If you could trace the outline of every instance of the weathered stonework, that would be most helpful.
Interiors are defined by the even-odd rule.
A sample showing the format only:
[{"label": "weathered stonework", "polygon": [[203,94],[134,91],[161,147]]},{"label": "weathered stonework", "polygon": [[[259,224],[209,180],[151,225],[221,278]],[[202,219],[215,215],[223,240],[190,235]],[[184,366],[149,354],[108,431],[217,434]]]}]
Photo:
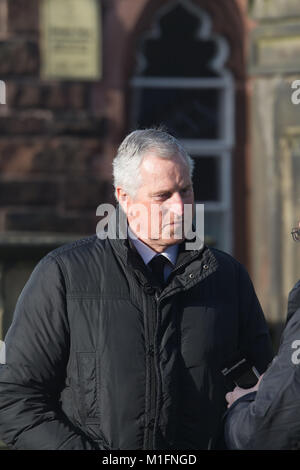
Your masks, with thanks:
[{"label": "weathered stonework", "polygon": [[257,21],[257,26],[251,36],[251,50],[249,69],[251,75],[252,93],[251,108],[252,112],[251,123],[251,208],[252,270],[255,286],[268,320],[274,327],[277,340],[286,316],[286,305],[288,293],[299,277],[300,249],[291,239],[290,229],[298,224],[300,210],[299,177],[300,133],[299,135],[300,105],[292,103],[292,83],[300,77],[300,64],[299,60],[300,46],[300,2],[288,1],[254,1],[252,11]]},{"label": "weathered stonework", "polygon": [[292,18],[296,16],[300,16],[300,4],[298,0],[256,0],[253,2],[253,6],[250,12],[252,17],[257,20],[266,20],[277,19],[281,20],[287,18]]}]

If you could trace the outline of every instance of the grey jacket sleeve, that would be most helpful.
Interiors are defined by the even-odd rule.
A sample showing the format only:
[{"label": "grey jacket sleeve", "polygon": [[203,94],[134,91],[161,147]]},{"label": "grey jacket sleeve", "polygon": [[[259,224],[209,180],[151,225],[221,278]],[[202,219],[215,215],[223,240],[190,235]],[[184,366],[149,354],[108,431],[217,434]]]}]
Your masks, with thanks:
[{"label": "grey jacket sleeve", "polygon": [[257,394],[248,394],[236,401],[229,409],[225,417],[225,441],[228,448],[233,449],[266,449],[275,450],[296,448],[300,442],[300,301],[297,305],[297,295],[299,300],[299,288],[291,292],[289,299],[289,318],[281,339],[280,347],[277,355],[272,362],[261,382]]},{"label": "grey jacket sleeve", "polygon": [[59,404],[59,398],[60,392],[64,385],[67,363],[69,355],[69,333],[66,306],[66,300],[64,278],[60,268],[55,259],[48,255],[40,261],[24,288],[17,303],[12,324],[5,338],[6,352],[6,363],[0,365],[0,438],[10,447],[17,449],[99,449],[84,433],[74,427],[61,410]]}]

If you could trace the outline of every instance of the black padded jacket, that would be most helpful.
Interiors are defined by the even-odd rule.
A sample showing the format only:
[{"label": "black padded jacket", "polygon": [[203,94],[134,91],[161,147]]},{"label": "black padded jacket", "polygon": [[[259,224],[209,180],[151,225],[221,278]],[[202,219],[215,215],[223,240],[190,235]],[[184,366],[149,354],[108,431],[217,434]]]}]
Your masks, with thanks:
[{"label": "black padded jacket", "polygon": [[248,274],[242,265],[225,253],[205,246],[198,250],[187,251],[181,243],[177,263],[163,290],[156,288],[149,272],[139,255],[125,239],[100,239],[95,235],[61,247],[49,253],[37,265],[19,297],[11,326],[6,336],[6,363],[0,365],[0,438],[10,447],[17,449],[123,449],[206,449],[212,447],[223,414],[226,409],[225,394],[227,390],[220,370],[225,358],[240,350],[263,372],[272,358],[272,349],[267,326]]}]

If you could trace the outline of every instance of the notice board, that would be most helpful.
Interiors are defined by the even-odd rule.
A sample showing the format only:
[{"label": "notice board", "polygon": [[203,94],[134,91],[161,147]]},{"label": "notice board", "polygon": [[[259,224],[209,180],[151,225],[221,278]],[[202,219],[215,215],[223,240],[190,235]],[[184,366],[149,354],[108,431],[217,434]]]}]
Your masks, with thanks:
[{"label": "notice board", "polygon": [[41,0],[40,7],[40,39],[41,61],[41,76],[46,79],[87,80],[96,80],[101,78],[101,41],[102,37],[101,32],[101,15],[100,0]]}]

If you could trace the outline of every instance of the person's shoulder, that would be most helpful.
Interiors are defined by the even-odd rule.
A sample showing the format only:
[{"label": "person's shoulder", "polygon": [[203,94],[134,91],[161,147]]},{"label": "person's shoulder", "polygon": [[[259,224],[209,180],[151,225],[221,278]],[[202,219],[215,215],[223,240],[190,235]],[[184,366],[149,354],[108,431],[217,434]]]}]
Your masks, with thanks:
[{"label": "person's shoulder", "polygon": [[289,306],[291,306],[294,308],[300,308],[300,279],[294,286],[289,293],[288,300]]},{"label": "person's shoulder", "polygon": [[288,309],[287,313],[286,322],[288,322],[298,309],[300,313],[300,279],[294,286],[290,292],[288,298]]},{"label": "person's shoulder", "polygon": [[218,266],[220,272],[224,275],[233,276],[237,281],[238,279],[242,282],[249,282],[250,278],[247,268],[238,260],[230,254],[214,247],[207,247],[207,252],[211,255],[207,255],[215,259]]},{"label": "person's shoulder", "polygon": [[300,280],[298,280],[291,290],[289,294],[291,296],[292,296],[300,292]]},{"label": "person's shoulder", "polygon": [[230,264],[235,267],[239,268],[241,267],[245,269],[242,263],[240,262],[230,254],[214,247],[207,247],[207,251],[211,253],[217,260],[220,263]]},{"label": "person's shoulder", "polygon": [[96,251],[100,252],[104,250],[105,240],[98,239],[97,234],[84,237],[62,245],[49,252],[45,257],[45,259],[59,260],[60,259],[64,260],[69,259],[76,257],[84,256],[86,259],[94,255]]}]

